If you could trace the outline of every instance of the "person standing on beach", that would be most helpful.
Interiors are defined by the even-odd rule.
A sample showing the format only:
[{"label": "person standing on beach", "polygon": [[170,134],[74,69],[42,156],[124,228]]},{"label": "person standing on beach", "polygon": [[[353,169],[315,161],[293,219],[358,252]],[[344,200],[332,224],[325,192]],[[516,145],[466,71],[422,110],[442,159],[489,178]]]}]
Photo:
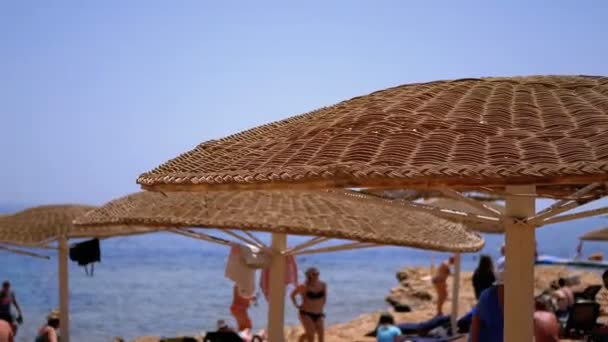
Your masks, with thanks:
[{"label": "person standing on beach", "polygon": [[497,342],[502,342],[504,333],[504,287],[502,281],[502,273],[497,273],[497,280],[494,285],[482,291],[475,310],[472,321],[470,337],[471,342],[484,342],[488,341]]},{"label": "person standing on beach", "polygon": [[437,310],[436,315],[439,316],[443,315],[443,306],[447,298],[448,294],[447,283],[447,279],[451,273],[450,267],[454,264],[455,256],[451,256],[449,259],[441,263],[432,279],[432,284],[436,291],[437,295]]},{"label": "person standing on beach", "polygon": [[[291,294],[291,299],[293,304],[299,311],[299,318],[304,328],[305,332],[299,339],[300,342],[306,341],[309,342],[314,342],[316,334],[319,342],[324,342],[324,321],[325,315],[323,311],[327,298],[327,285],[319,279],[319,270],[313,267],[306,270],[306,282],[295,288]],[[302,297],[302,302],[298,305],[296,298],[298,296]]]},{"label": "person standing on beach", "polygon": [[252,329],[252,322],[248,314],[248,310],[250,306],[256,299],[256,295],[250,296],[242,294],[240,290],[236,284],[235,284],[233,288],[233,300],[232,304],[230,308],[232,315],[236,318],[237,326],[239,331],[250,330]]},{"label": "person standing on beach", "polygon": [[482,291],[492,286],[496,280],[494,267],[492,261],[491,257],[487,255],[481,255],[478,265],[474,272],[472,279],[473,286],[475,294],[475,297],[478,301]]},{"label": "person standing on beach", "polygon": [[40,328],[36,337],[35,342],[58,342],[59,338],[57,333],[57,329],[59,329],[60,322],[59,317],[59,310],[53,310],[47,317],[47,323]]},{"label": "person standing on beach", "polygon": [[[16,297],[14,293],[11,289],[10,282],[5,280],[2,285],[2,289],[0,291],[0,315],[1,315],[10,319],[10,323],[12,326],[15,337],[17,334],[18,324],[21,324],[23,321],[21,308],[17,302]],[[13,305],[16,309],[18,314],[16,318],[13,317],[11,311]]]},{"label": "person standing on beach", "polygon": [[497,259],[497,267],[496,271],[500,273],[503,272],[504,272],[505,260],[505,246],[504,242],[501,246],[500,251],[501,256]]}]

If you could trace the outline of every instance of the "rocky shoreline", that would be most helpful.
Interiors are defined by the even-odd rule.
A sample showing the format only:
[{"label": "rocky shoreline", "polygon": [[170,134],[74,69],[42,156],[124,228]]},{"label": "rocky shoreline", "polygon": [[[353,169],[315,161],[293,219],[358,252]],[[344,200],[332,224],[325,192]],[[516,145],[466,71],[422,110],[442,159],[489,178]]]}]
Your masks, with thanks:
[{"label": "rocky shoreline", "polygon": [[[421,268],[405,268],[397,272],[396,276],[398,284],[390,290],[386,298],[387,302],[403,312],[392,311],[397,322],[418,322],[427,320],[435,316],[435,294],[430,280],[431,272],[429,268]],[[381,312],[364,313],[350,322],[332,325],[326,328],[326,342],[374,342],[374,338],[365,337],[365,334],[373,330],[376,326],[377,321]],[[601,277],[595,273],[577,270],[573,271],[564,267],[550,266],[540,266],[535,269],[535,291],[539,293],[546,289],[550,288],[552,282],[561,277],[577,275],[580,282],[576,287],[582,289],[590,285],[601,284]],[[472,285],[472,272],[462,272],[460,282],[459,308],[458,309],[459,315],[466,314],[475,303]],[[303,331],[300,326],[286,328],[287,341],[296,342]],[[608,307],[608,291],[602,289],[596,296],[603,308]],[[154,342],[159,341],[158,337],[143,337],[135,340],[137,342]],[[451,312],[451,292],[444,308],[445,312]],[[451,289],[453,279],[451,276],[448,281],[448,285]]]}]

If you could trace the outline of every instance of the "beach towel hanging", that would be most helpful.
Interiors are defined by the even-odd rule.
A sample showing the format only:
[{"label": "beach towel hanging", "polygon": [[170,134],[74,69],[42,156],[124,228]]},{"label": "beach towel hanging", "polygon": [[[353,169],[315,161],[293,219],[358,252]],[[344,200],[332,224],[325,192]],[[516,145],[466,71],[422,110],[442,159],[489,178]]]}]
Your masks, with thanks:
[{"label": "beach towel hanging", "polygon": [[[69,252],[69,256],[72,261],[77,262],[80,266],[84,266],[86,275],[93,276],[94,270],[94,262],[101,262],[100,244],[98,239],[90,240],[75,244],[71,246]],[[91,268],[90,273],[87,266],[91,263]]]},{"label": "beach towel hanging", "polygon": [[[285,278],[285,285],[291,284],[294,286],[298,286],[298,270],[296,260],[293,255],[289,255],[285,257],[285,265],[286,269]],[[270,268],[268,267],[263,269],[260,278],[260,287],[267,301],[269,300],[270,296]]]},{"label": "beach towel hanging", "polygon": [[225,273],[225,277],[235,282],[240,289],[247,295],[252,295],[255,291],[255,270],[247,265],[242,257],[240,245],[234,243],[230,249],[230,253],[227,261]]}]

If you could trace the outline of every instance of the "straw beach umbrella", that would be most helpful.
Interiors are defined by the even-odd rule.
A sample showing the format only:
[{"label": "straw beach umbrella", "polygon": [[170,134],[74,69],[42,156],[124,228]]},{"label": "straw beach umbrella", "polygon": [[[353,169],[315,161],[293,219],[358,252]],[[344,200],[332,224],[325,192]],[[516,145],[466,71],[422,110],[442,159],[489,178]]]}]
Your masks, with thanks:
[{"label": "straw beach umbrella", "polygon": [[[436,189],[456,199],[470,203],[486,213],[469,219],[478,222],[499,222],[505,227],[506,239],[505,310],[505,337],[508,342],[532,340],[534,243],[535,227],[608,212],[607,207],[559,216],[580,205],[605,195],[608,176],[608,78],[596,76],[529,76],[520,77],[466,79],[403,85],[375,92],[308,113],[248,130],[222,139],[208,141],[140,176],[137,181],[144,188],[164,191],[281,188],[326,188],[335,187],[413,189]],[[469,191],[502,195],[506,201],[505,213],[497,213],[483,204],[465,198],[461,193]],[[536,213],[535,197],[558,198],[557,202],[545,210]]]},{"label": "straw beach umbrella", "polygon": [[608,227],[604,227],[604,228],[594,230],[586,233],[578,238],[582,241],[608,241]]},{"label": "straw beach umbrella", "polygon": [[[399,203],[349,191],[250,191],[184,192],[172,193],[140,192],[113,201],[76,220],[74,224],[89,229],[126,226],[161,227],[180,229],[185,227],[218,228],[241,240],[272,252],[271,278],[285,279],[285,255],[299,255],[387,245],[405,246],[442,251],[473,252],[482,248],[484,242],[479,235],[467,231],[460,225],[429,214],[411,210]],[[268,334],[271,341],[283,340],[285,285],[283,281],[271,281]],[[286,234],[317,236],[299,245],[288,249]],[[268,232],[273,234],[271,247],[266,246],[248,231]],[[353,240],[357,242],[318,248],[311,248],[332,238]],[[230,229],[243,229],[247,235],[240,235]],[[197,235],[204,240],[213,241],[205,233]],[[194,237],[193,231],[183,231]]]},{"label": "straw beach umbrella", "polygon": [[[61,342],[69,341],[69,296],[68,273],[68,239],[82,237],[107,237],[121,235],[130,235],[143,233],[151,230],[138,227],[120,230],[108,228],[87,229],[74,227],[73,220],[94,208],[93,206],[83,205],[73,205],[48,205],[35,207],[10,215],[0,216],[0,247],[21,254],[34,254],[9,247],[12,246],[58,250],[59,292]],[[56,241],[59,245],[55,248],[48,245]]]}]

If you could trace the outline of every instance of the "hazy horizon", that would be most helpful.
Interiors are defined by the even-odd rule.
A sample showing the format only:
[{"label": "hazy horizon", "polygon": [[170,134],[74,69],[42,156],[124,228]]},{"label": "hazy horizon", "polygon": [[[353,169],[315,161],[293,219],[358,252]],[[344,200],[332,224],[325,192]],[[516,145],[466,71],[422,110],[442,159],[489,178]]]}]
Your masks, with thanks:
[{"label": "hazy horizon", "polygon": [[0,47],[2,54],[0,90],[2,165],[0,173],[0,206],[22,206],[52,203],[79,203],[98,204],[140,189],[134,182],[138,175],[206,141],[384,88],[407,83],[469,77],[544,74],[608,74],[608,46],[604,44],[608,10],[608,1],[552,1],[493,3],[474,1],[413,3],[397,1],[349,1],[290,3],[271,1],[260,3],[225,3],[140,1],[112,2],[6,2],[0,5]]}]

